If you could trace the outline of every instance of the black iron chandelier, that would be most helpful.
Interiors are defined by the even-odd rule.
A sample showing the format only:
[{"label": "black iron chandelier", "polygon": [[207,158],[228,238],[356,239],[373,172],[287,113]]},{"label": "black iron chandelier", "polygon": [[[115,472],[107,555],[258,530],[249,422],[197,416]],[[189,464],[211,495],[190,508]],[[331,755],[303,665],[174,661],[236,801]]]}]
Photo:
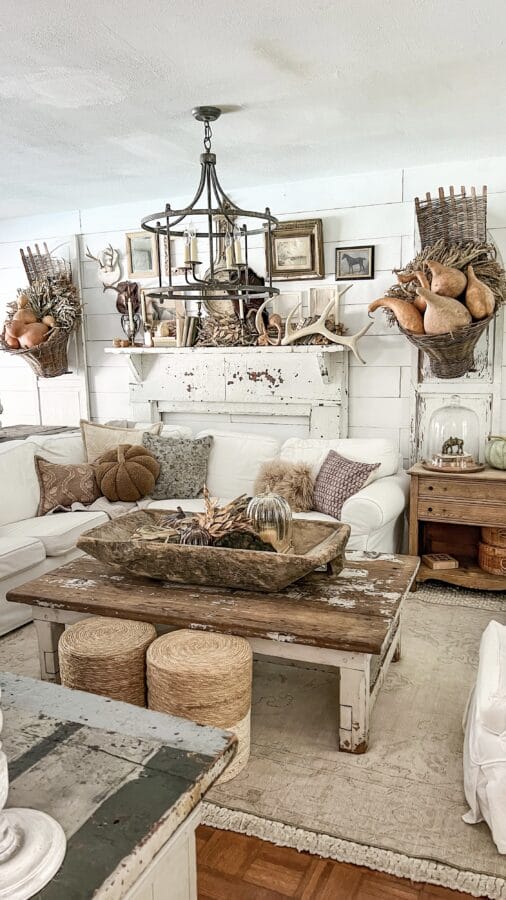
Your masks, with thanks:
[{"label": "black iron chandelier", "polygon": [[[211,123],[219,118],[221,111],[218,107],[205,106],[193,108],[192,113],[196,120],[204,123],[204,152],[200,154],[201,173],[198,188],[190,204],[182,209],[172,209],[170,204],[166,204],[165,211],[146,216],[141,223],[143,229],[157,235],[159,289],[148,293],[158,295],[159,299],[196,300],[199,305],[212,296],[213,307],[216,301],[237,301],[239,316],[243,324],[248,310],[257,308],[269,298],[280,293],[272,284],[271,253],[266,254],[266,278],[260,278],[250,269],[248,255],[249,238],[263,234],[270,245],[272,233],[278,222],[267,207],[264,212],[247,211],[237,206],[221,187],[216,170],[216,155],[211,149]],[[171,242],[174,238],[183,239],[184,261],[184,282],[173,284],[174,257]],[[163,285],[160,240],[166,241],[167,276],[168,284]],[[209,267],[201,274],[202,263],[198,255],[204,255]]]}]

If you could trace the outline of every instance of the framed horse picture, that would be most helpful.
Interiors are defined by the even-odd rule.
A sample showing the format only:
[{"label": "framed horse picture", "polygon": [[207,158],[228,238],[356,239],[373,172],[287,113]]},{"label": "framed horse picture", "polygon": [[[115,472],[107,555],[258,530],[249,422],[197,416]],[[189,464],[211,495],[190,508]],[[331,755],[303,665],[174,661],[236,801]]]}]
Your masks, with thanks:
[{"label": "framed horse picture", "polygon": [[271,267],[272,276],[275,281],[290,280],[320,279],[325,277],[323,247],[323,228],[321,219],[280,222],[272,234],[270,244],[267,234],[265,240],[266,264]]},{"label": "framed horse picture", "polygon": [[374,278],[374,246],[370,245],[368,246],[353,246],[336,248],[335,277],[337,281],[364,280],[370,280]]}]

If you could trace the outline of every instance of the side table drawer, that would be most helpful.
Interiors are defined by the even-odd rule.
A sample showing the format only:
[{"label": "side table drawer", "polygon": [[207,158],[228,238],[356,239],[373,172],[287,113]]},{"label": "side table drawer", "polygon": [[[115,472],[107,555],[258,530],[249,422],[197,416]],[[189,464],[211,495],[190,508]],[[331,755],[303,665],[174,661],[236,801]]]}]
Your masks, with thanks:
[{"label": "side table drawer", "polygon": [[419,497],[431,500],[444,497],[454,500],[486,502],[491,501],[495,503],[506,503],[506,482],[492,481],[467,481],[462,478],[424,478],[419,478]]},{"label": "side table drawer", "polygon": [[467,501],[448,498],[448,500],[435,497],[431,499],[418,498],[418,518],[424,520],[452,521],[458,523],[482,526],[491,525],[506,526],[506,506],[500,503],[488,504],[484,502],[480,503],[469,498]]}]

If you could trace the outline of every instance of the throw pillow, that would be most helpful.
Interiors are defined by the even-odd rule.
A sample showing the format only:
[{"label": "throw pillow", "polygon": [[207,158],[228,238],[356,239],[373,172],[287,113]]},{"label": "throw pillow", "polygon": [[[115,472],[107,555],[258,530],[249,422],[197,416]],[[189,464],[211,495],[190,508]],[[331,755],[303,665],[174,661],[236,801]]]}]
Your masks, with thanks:
[{"label": "throw pillow", "polygon": [[194,439],[171,439],[159,437],[147,433],[143,434],[143,445],[151,451],[160,464],[160,474],[151,496],[154,500],[169,499],[183,499],[196,498],[202,492],[207,476],[207,469],[212,440],[210,436]]},{"label": "throw pillow", "polygon": [[254,488],[256,494],[267,492],[273,492],[285,498],[294,512],[305,512],[313,509],[314,480],[311,474],[310,466],[304,463],[293,463],[278,459],[262,464],[256,480]]},{"label": "throw pillow", "polygon": [[75,501],[84,504],[91,504],[100,497],[100,491],[97,484],[93,467],[89,464],[85,463],[74,465],[62,465],[49,462],[39,456],[35,456],[35,466],[40,488],[40,500],[37,515],[41,517],[56,507],[70,507]]},{"label": "throw pillow", "polygon": [[145,431],[128,428],[116,428],[89,422],[81,419],[80,427],[85,448],[87,462],[92,463],[105,453],[116,448],[121,444],[141,445],[143,434],[147,431],[154,434],[159,434],[163,424],[160,422],[146,428]]},{"label": "throw pillow", "polygon": [[160,466],[152,453],[143,446],[129,445],[123,444],[101,456],[93,465],[97,482],[103,495],[112,502],[120,501],[127,502],[134,502],[152,493],[156,480],[160,472]]},{"label": "throw pillow", "polygon": [[371,473],[379,467],[380,463],[372,464],[363,463],[347,459],[341,456],[335,451],[331,450],[326,457],[316,478],[314,492],[314,510],[332,516],[339,520],[344,502],[364,486]]}]

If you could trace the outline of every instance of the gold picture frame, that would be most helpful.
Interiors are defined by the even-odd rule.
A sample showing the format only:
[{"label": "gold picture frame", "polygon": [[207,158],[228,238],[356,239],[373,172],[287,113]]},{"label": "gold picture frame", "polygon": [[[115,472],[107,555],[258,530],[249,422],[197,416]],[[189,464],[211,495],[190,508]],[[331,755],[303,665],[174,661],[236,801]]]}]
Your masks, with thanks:
[{"label": "gold picture frame", "polygon": [[157,247],[157,236],[146,231],[138,231],[126,233],[126,248],[128,277],[137,279],[158,277],[159,269]]},{"label": "gold picture frame", "polygon": [[271,267],[273,281],[320,279],[325,277],[323,242],[323,225],[321,219],[309,219],[281,222],[272,233],[270,242],[267,234],[265,239],[266,260],[267,268]]}]

